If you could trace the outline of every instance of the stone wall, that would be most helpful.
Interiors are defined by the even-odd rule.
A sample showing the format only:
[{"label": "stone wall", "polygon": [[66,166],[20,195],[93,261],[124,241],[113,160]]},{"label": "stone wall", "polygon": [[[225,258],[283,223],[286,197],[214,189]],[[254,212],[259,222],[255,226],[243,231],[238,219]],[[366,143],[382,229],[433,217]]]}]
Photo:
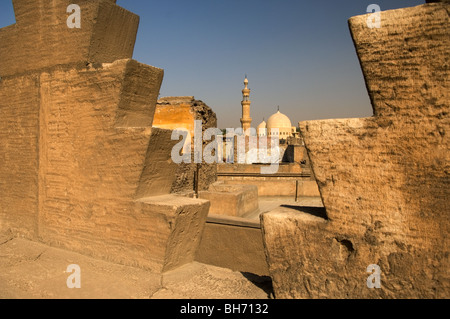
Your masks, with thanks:
[{"label": "stone wall", "polygon": [[[218,164],[218,181],[232,185],[254,185],[258,187],[258,196],[284,196],[295,197],[296,192],[298,196],[320,196],[317,184],[313,177],[309,166],[297,163],[281,163],[278,168],[278,172],[274,174],[261,174],[261,167],[264,165],[250,164]],[[267,166],[268,164],[263,164]]]},{"label": "stone wall", "polygon": [[[268,166],[271,164],[239,164],[237,163],[233,164],[229,164],[223,163],[218,165],[218,174],[261,174],[261,166]],[[280,163],[276,174],[285,175],[300,175],[302,174],[310,176],[311,172],[310,168],[304,166],[297,163]]]},{"label": "stone wall", "polygon": [[[258,189],[258,196],[290,197],[294,198],[297,192],[298,196],[317,197],[320,195],[316,181],[315,181],[308,177],[271,177],[267,176],[232,176],[234,177],[226,176],[219,176],[217,181],[232,185],[255,185]],[[298,189],[297,186],[297,181],[298,183]]]},{"label": "stone wall", "polygon": [[[449,261],[449,225],[448,212],[450,159],[449,144],[449,74],[448,59],[450,31],[448,13],[450,8],[448,4],[437,3],[381,12],[381,28],[368,29],[366,22],[367,15],[350,18],[349,24],[374,110],[374,116],[370,118],[311,121],[299,123],[326,211],[326,219],[304,213],[269,213],[262,216],[262,221],[267,258],[277,298],[450,298]],[[368,265],[380,266],[381,288],[368,288],[366,280],[372,274],[367,272]]]}]

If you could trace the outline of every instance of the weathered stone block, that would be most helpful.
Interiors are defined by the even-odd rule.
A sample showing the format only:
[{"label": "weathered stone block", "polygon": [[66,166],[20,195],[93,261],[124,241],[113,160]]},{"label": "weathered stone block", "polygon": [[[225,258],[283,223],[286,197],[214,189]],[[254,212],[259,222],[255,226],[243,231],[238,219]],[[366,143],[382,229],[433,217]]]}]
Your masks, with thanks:
[{"label": "weathered stone block", "polygon": [[[49,67],[60,64],[80,63],[102,63],[113,62],[119,59],[128,59],[132,58],[139,20],[138,16],[116,5],[114,1],[109,0],[75,1],[71,2],[64,0],[13,0],[16,17],[16,24],[0,29],[0,77]],[[72,3],[76,3],[80,6],[81,28],[69,28],[66,21],[71,13],[67,13],[67,7]]]},{"label": "weathered stone block", "polygon": [[[259,276],[268,276],[268,269],[262,239],[261,229],[258,227],[251,227],[239,225],[232,225],[209,221],[206,224],[196,256],[196,261],[203,263],[231,269],[237,271],[255,274]],[[229,224],[234,224],[232,219]]]},{"label": "weathered stone block", "polygon": [[210,214],[234,216],[239,217],[252,212],[258,209],[258,188],[254,185],[229,185],[217,183],[211,185],[208,191],[203,191],[199,192],[199,198],[206,199],[211,202]]},{"label": "weathered stone block", "polygon": [[129,59],[132,53],[138,20],[136,16],[116,6],[114,0],[79,1],[82,19],[82,28],[69,30],[65,22],[67,0],[14,1],[17,24],[0,30],[0,161],[0,230],[85,254],[131,265],[146,267],[156,271],[164,271],[193,260],[209,207],[206,201],[158,195],[169,195],[176,176],[177,166],[171,159],[171,150],[176,142],[171,140],[171,130],[151,127],[164,71]]},{"label": "weathered stone block", "polygon": [[[311,121],[299,123],[327,214],[322,219],[297,212],[276,212],[263,215],[262,220],[266,250],[271,275],[274,281],[275,293],[278,298],[446,298],[450,297],[448,221],[449,175],[450,149],[448,137],[449,128],[449,71],[448,66],[449,35],[448,5],[439,3],[383,12],[381,29],[368,29],[366,22],[368,15],[351,18],[349,24],[374,110],[374,118]],[[370,274],[366,272],[368,265],[377,264],[381,270],[381,289],[369,289],[366,280]]]},{"label": "weathered stone block", "polygon": [[[135,225],[138,231],[128,238],[127,242],[130,248],[126,253],[122,262],[127,263],[126,259],[131,257],[133,253],[129,250],[135,249],[136,259],[142,258],[142,265],[161,272],[168,271],[190,262],[194,261],[196,252],[205,226],[209,208],[209,202],[201,199],[192,199],[181,196],[171,195],[164,195],[140,199],[138,204],[140,213],[144,215],[142,219],[139,219],[139,226]],[[142,236],[139,236],[139,230],[142,230]]]}]

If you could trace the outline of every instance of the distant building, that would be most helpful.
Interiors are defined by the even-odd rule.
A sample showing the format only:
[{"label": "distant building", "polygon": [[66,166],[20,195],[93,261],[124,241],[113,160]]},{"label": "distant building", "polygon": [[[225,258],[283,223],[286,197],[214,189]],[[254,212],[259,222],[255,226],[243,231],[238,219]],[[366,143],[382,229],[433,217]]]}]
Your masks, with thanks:
[{"label": "distant building", "polygon": [[[281,139],[285,140],[289,137],[295,136],[297,131],[296,127],[292,127],[291,121],[285,114],[281,113],[278,108],[278,112],[274,114],[269,117],[267,123],[263,119],[263,122],[259,124],[256,130],[257,137],[265,137],[263,136],[273,137],[277,136]],[[250,92],[248,85],[249,81],[246,75],[244,82],[244,89],[242,90],[243,98],[241,103],[242,109],[241,127],[248,136],[247,130],[251,127],[252,119],[250,116],[250,108],[251,102],[249,98]]]},{"label": "distant building", "polygon": [[257,129],[257,133],[258,137],[262,137],[267,136],[267,124],[263,119],[263,122],[258,125]]},{"label": "distant building", "polygon": [[242,111],[241,126],[245,134],[251,127],[252,118],[250,116],[250,108],[251,102],[249,98],[250,93],[250,89],[248,89],[248,80],[246,75],[244,82],[244,89],[242,90],[243,98],[242,103],[241,101]]},{"label": "distant building", "polygon": [[289,137],[293,137],[296,133],[296,127],[293,127],[289,118],[278,110],[275,114],[271,115],[266,123],[263,119],[263,122],[258,125],[257,130],[257,134],[259,137],[268,136],[268,137],[279,136],[280,139],[286,139]]}]

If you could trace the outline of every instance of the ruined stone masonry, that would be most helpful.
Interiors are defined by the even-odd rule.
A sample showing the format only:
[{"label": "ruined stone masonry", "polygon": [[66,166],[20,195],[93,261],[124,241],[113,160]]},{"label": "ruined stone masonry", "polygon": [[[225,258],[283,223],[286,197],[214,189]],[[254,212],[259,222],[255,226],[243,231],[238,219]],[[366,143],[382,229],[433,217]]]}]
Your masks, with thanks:
[{"label": "ruined stone masonry", "polygon": [[[176,173],[176,179],[171,188],[171,193],[191,193],[194,189],[194,175],[197,165],[194,160],[194,120],[202,121],[202,137],[207,129],[217,127],[217,117],[213,110],[201,100],[197,100],[191,95],[186,97],[166,97],[160,98],[157,102],[153,123],[153,127],[165,128],[173,130],[183,128],[188,130],[192,138],[191,143],[192,148],[191,153],[191,163],[179,163]],[[208,189],[210,185],[217,180],[217,163],[207,164],[203,162],[199,169],[199,189],[204,190]],[[203,150],[209,142],[203,140]]]},{"label": "ruined stone masonry", "polygon": [[[374,117],[300,122],[301,132],[324,207],[302,207],[300,211],[285,207],[261,215],[262,243],[259,223],[239,221],[243,227],[212,223],[205,230],[210,201],[177,195],[193,186],[187,176],[192,174],[193,166],[178,166],[171,161],[172,128],[162,114],[175,108],[182,115],[180,120],[202,119],[204,129],[217,125],[215,115],[209,107],[192,97],[165,98],[157,102],[164,70],[131,60],[139,21],[138,16],[117,6],[115,0],[13,0],[16,24],[0,29],[0,232],[95,257],[121,264],[140,267],[159,274],[193,261],[206,261],[234,269],[237,264],[246,266],[236,270],[271,276],[276,298],[450,298],[449,245],[450,154],[449,149],[449,1],[433,1],[417,7],[381,12],[381,28],[367,28],[367,15],[350,18],[349,25],[374,111]],[[214,165],[205,169],[202,188],[233,205],[236,212],[257,209],[256,187],[214,184],[216,174]],[[74,2],[81,7],[81,28],[68,28],[67,7]],[[380,288],[370,288],[367,281],[375,264],[380,270]],[[233,252],[234,258],[225,261],[216,251]],[[317,190],[315,181],[307,180],[315,184],[303,190],[314,195]],[[226,238],[216,246],[212,245],[217,238]],[[238,253],[228,247],[239,247]]]},{"label": "ruined stone masonry", "polygon": [[[415,7],[381,12],[381,28],[369,29],[366,24],[367,15],[350,18],[349,24],[375,115],[369,118],[310,121],[300,123],[302,132],[326,211],[326,219],[305,213],[279,212],[263,214],[262,221],[267,259],[277,298],[450,298],[449,257],[449,200],[450,196],[449,107],[449,52],[450,46],[449,3],[431,3]],[[366,280],[372,274],[367,272],[368,265],[378,265],[381,270],[381,288],[368,288]]]},{"label": "ruined stone masonry", "polygon": [[170,194],[176,176],[177,166],[170,159],[171,149],[176,142],[171,140],[171,130],[151,127],[163,74],[162,69],[142,64],[131,59],[139,21],[139,17],[119,7],[111,0],[74,1],[81,7],[81,28],[68,28],[66,9],[71,2],[64,0],[13,0],[17,23],[0,30],[0,231],[8,231],[18,236],[123,264],[143,267],[159,272],[171,269],[193,260],[206,219],[209,206],[208,201],[175,196]]}]

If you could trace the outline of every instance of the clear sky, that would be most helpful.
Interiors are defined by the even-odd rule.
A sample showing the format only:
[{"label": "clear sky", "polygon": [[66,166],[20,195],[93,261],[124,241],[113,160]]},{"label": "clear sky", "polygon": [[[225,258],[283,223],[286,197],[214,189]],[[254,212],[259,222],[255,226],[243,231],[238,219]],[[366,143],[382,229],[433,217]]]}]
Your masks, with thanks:
[{"label": "clear sky", "polygon": [[[242,91],[244,76],[248,75],[252,103],[251,112],[254,127],[274,113],[279,105],[281,111],[290,117],[293,125],[302,120],[372,116],[372,110],[346,20],[352,16],[365,14],[369,4],[378,4],[382,10],[386,10],[423,4],[425,0],[326,0],[318,1],[284,0],[118,0],[117,4],[140,16],[140,25],[133,58],[140,62],[165,69],[165,74],[160,96],[192,96],[205,102],[217,113],[219,128],[234,128],[240,126]],[[0,0],[0,27],[15,23],[11,0]]]}]

